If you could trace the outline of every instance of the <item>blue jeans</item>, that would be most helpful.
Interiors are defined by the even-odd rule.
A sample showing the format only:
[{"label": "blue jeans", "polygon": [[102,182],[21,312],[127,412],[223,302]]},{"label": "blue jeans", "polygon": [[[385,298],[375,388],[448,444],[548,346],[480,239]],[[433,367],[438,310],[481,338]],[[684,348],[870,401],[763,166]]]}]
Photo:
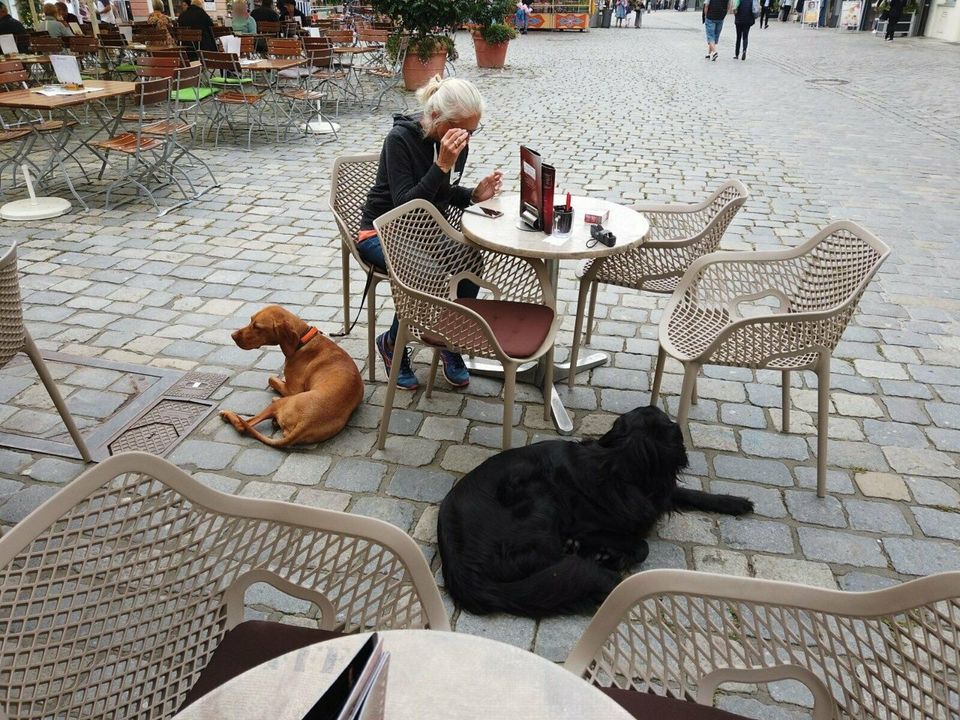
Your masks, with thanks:
[{"label": "blue jeans", "polygon": [[[379,236],[374,235],[359,243],[357,247],[361,258],[381,272],[386,273],[386,262]],[[457,287],[457,297],[474,298],[478,296],[480,288],[474,283],[468,280],[461,280]],[[388,336],[392,343],[395,342],[398,330],[398,320],[396,314],[388,331]]]},{"label": "blue jeans", "polygon": [[705,21],[705,27],[706,39],[708,43],[713,44],[718,43],[724,20],[712,20],[708,18]]}]

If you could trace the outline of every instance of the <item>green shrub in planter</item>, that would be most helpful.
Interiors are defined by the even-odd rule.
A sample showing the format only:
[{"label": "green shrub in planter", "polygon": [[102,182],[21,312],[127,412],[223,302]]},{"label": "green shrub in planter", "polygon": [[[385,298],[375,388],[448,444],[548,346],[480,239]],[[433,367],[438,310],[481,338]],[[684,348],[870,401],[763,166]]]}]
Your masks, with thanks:
[{"label": "green shrub in planter", "polygon": [[492,45],[504,43],[516,38],[517,34],[514,28],[501,22],[497,22],[480,28],[478,32],[484,41]]},{"label": "green shrub in planter", "polygon": [[[424,61],[441,47],[447,50],[448,59],[456,60],[456,53],[452,40],[435,32],[436,28],[458,28],[466,18],[466,0],[372,0],[371,4],[374,10],[391,18],[396,23],[399,33],[410,36],[408,52],[414,54]],[[387,50],[395,60],[399,45],[399,38],[391,37],[387,45]]]}]

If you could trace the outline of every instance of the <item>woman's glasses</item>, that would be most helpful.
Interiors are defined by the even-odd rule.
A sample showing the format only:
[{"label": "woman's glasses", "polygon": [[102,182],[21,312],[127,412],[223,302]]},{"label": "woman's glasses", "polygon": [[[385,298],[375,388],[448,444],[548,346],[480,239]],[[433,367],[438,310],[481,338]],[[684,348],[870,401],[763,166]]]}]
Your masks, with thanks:
[{"label": "woman's glasses", "polygon": [[474,135],[478,133],[482,130],[483,126],[482,122],[477,124],[476,128],[475,128],[471,130],[467,129],[468,135],[472,137]]}]

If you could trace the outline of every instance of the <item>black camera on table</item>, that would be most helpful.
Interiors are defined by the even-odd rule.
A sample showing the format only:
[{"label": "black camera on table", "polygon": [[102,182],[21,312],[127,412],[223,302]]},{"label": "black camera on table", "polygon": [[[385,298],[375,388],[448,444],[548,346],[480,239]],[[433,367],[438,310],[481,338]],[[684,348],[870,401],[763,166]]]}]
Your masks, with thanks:
[{"label": "black camera on table", "polygon": [[608,247],[613,247],[616,241],[616,236],[611,231],[604,229],[601,224],[593,224],[591,227],[591,238],[600,243]]}]

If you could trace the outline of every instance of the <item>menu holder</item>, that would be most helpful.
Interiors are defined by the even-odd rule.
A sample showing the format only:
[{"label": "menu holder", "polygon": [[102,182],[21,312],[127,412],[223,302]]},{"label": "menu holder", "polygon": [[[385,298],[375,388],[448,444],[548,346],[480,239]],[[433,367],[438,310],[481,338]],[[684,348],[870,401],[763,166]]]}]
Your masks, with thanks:
[{"label": "menu holder", "polygon": [[225,35],[219,38],[224,53],[232,54],[239,56],[241,49],[241,38],[231,34],[229,35]]},{"label": "menu holder", "polygon": [[54,54],[49,56],[57,81],[63,85],[66,90],[76,90],[82,88],[83,83],[78,62],[76,56],[68,55]]},{"label": "menu holder", "polygon": [[81,27],[78,23],[74,22],[70,22],[68,25],[71,30],[75,36],[82,36],[83,32]]},{"label": "menu holder", "polygon": [[383,640],[378,634],[374,632],[303,718],[303,720],[383,720],[389,654],[383,650]]},{"label": "menu holder", "polygon": [[554,217],[554,199],[556,172],[554,166],[542,162],[541,169],[542,191],[541,195],[542,199],[542,228],[545,233],[549,235],[553,233]]},{"label": "menu holder", "polygon": [[0,52],[4,55],[17,55],[19,51],[14,35],[10,34],[0,35]]},{"label": "menu holder", "polygon": [[520,220],[533,230],[543,230],[543,205],[542,198],[541,157],[539,153],[521,144],[520,149]]}]

